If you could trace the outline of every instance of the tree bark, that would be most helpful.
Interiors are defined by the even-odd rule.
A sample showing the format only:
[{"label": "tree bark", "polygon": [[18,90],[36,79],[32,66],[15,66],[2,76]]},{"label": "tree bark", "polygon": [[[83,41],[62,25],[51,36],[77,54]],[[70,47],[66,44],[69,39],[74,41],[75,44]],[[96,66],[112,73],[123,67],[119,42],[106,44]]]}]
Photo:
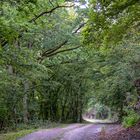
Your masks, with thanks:
[{"label": "tree bark", "polygon": [[25,124],[29,123],[28,122],[28,102],[27,104],[28,98],[29,84],[28,80],[27,82],[26,80],[24,83],[24,91],[23,104],[23,119]]},{"label": "tree bark", "polygon": [[12,75],[13,73],[13,69],[12,65],[8,65],[8,73]]}]

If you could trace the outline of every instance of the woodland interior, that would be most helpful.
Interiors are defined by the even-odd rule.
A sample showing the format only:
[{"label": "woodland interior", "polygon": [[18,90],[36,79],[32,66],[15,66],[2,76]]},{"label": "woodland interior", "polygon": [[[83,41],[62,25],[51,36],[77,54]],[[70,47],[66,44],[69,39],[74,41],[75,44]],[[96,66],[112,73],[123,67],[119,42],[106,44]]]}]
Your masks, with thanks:
[{"label": "woodland interior", "polygon": [[128,128],[138,124],[140,120],[140,0],[1,0],[0,3],[0,134],[7,133],[12,131],[27,130],[31,128],[39,128],[43,125],[53,127],[52,125],[63,124],[84,123],[86,119],[91,121],[98,120],[113,122],[121,124],[124,128]]}]

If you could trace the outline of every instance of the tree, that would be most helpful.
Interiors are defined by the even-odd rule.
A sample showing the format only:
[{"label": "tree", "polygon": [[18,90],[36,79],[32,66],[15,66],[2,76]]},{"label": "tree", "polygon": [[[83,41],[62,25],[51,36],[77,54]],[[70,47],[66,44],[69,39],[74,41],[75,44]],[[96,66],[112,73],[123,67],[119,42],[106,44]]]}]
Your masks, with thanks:
[{"label": "tree", "polygon": [[116,0],[110,1],[112,2],[105,0],[107,1],[97,0],[92,0],[90,4],[89,20],[84,32],[85,36],[84,42],[88,44],[93,43],[97,46],[99,47],[102,45],[117,44],[126,37],[131,34],[130,32],[135,28],[139,29],[139,20],[140,14],[138,9],[140,8],[139,1],[135,0],[128,0],[130,1],[122,0],[123,1]]},{"label": "tree", "polygon": [[[139,8],[139,2],[134,0],[130,1],[100,1],[92,0],[91,3],[88,22],[83,32],[84,36],[84,43],[88,46],[92,47],[91,55],[93,56],[93,62],[92,66],[94,67],[93,73],[94,73],[93,79],[95,84],[94,91],[94,96],[97,100],[96,101],[107,105],[111,107],[112,109],[117,111],[120,115],[120,120],[126,113],[123,108],[130,106],[126,103],[127,93],[130,92],[132,97],[134,95],[133,99],[137,97],[135,90],[134,83],[135,79],[139,78],[138,72],[139,68],[137,64],[139,64],[138,60],[139,44],[138,38],[139,34],[139,10],[136,9]],[[136,104],[135,100],[134,102],[129,104]],[[135,109],[134,105],[132,108]]]},{"label": "tree", "polygon": [[[1,22],[1,37],[0,35],[1,47],[0,51],[1,59],[0,64],[1,74],[0,72],[1,80],[1,87],[0,92],[2,93],[0,102],[4,108],[0,110],[3,114],[0,116],[1,124],[1,128],[12,125],[16,127],[17,124],[23,122],[27,124],[31,121],[37,120],[68,121],[81,121],[82,107],[85,101],[84,99],[85,95],[84,90],[87,91],[87,85],[83,83],[88,79],[86,77],[84,81],[80,79],[86,68],[85,62],[87,57],[83,58],[79,55],[83,50],[81,42],[79,41],[81,37],[78,32],[84,25],[84,21],[82,17],[78,17],[75,10],[74,16],[71,15],[71,11],[66,8],[73,8],[73,2],[68,3],[63,1],[47,1],[43,2],[39,0],[37,1],[3,1],[1,7],[2,11]],[[70,97],[69,102],[67,97]]]}]

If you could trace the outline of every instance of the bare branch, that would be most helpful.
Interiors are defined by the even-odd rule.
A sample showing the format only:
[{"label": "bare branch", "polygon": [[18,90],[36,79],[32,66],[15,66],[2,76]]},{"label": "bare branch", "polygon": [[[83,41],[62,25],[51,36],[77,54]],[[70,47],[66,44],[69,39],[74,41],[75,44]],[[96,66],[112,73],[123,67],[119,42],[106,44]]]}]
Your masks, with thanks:
[{"label": "bare branch", "polygon": [[[69,49],[57,51],[58,49],[59,49],[66,44],[67,44],[68,40],[66,40],[59,45],[59,46],[52,49],[47,50],[44,52],[42,54],[40,59],[43,59],[43,57],[49,57],[61,52],[69,51],[75,49],[79,48],[80,47],[71,48]],[[83,24],[80,24],[78,28],[74,31],[73,30],[72,34],[76,34],[86,23],[81,23]],[[57,52],[55,52],[56,50]]]},{"label": "bare branch", "polygon": [[56,54],[68,51],[74,50],[80,48],[82,46],[78,46],[78,47],[71,48],[58,51],[55,52],[50,54],[46,55],[46,57],[50,57],[56,55]]},{"label": "bare branch", "polygon": [[[57,9],[62,8],[69,8],[75,6],[73,5],[56,5],[58,6],[54,7],[51,9],[47,11],[43,12],[38,15],[37,14],[36,16],[27,22],[31,23],[34,22],[39,18],[47,14],[50,14]],[[8,41],[4,39],[4,41],[3,39],[0,43],[2,44],[0,44],[1,46],[5,46],[8,42]],[[19,34],[18,38],[21,38],[23,34]],[[26,30],[25,32],[27,32]]]},{"label": "bare branch", "polygon": [[87,23],[83,23],[80,25],[79,26],[76,30],[71,33],[75,34],[78,33],[79,30],[83,27],[85,27],[83,26]]},{"label": "bare branch", "polygon": [[62,8],[67,8],[75,6],[73,5],[57,5],[57,6],[48,11],[45,11],[36,16],[28,22],[34,22],[39,18],[47,14],[50,14],[57,9]]},{"label": "bare branch", "polygon": [[43,52],[41,56],[43,57],[48,55],[51,54],[65,45],[68,41],[69,40],[66,40],[63,42],[58,46],[52,49],[47,50],[44,52]]},{"label": "bare branch", "polygon": [[5,46],[8,42],[5,40],[3,40],[0,42],[1,46]]},{"label": "bare branch", "polygon": [[[68,44],[66,43],[70,40],[65,40],[65,41],[61,43],[58,47],[56,47],[53,49],[46,50],[46,51],[42,53],[41,58],[40,56],[39,60],[43,60],[44,57],[49,57],[57,54],[62,52],[69,51],[79,48],[80,47],[71,48],[69,49],[57,51],[58,49],[59,49],[66,44]],[[81,23],[83,24],[80,24],[78,28],[74,31],[73,30],[72,34],[76,34],[86,23]],[[56,50],[57,52],[55,52]]]},{"label": "bare branch", "polygon": [[49,0],[49,2],[54,8],[54,6],[51,0]]},{"label": "bare branch", "polygon": [[[58,51],[55,52],[55,51],[51,53],[46,53],[44,52],[38,59],[40,64],[42,62],[44,58],[50,57],[56,55],[56,54],[68,51],[71,51],[79,48],[83,46],[77,46],[79,47],[75,47],[62,50]],[[61,45],[61,47],[62,47],[62,46]],[[57,48],[57,50],[58,50],[58,49]]]}]

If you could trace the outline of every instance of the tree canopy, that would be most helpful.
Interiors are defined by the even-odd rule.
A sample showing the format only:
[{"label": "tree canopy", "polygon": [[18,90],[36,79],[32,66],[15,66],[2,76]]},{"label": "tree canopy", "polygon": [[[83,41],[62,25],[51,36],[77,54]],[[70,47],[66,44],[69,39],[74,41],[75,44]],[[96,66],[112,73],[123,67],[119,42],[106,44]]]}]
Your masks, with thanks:
[{"label": "tree canopy", "polygon": [[125,116],[129,115],[128,110],[134,111],[136,113],[140,113],[140,75],[139,71],[140,67],[140,44],[139,39],[140,19],[140,4],[138,0],[111,0],[113,1],[105,0],[56,0],[58,1],[50,0],[2,0],[0,6],[1,10],[0,25],[0,108],[0,130],[10,126],[16,127],[17,124],[22,123],[28,124],[33,121],[42,120],[46,120],[64,122],[82,122],[82,115],[89,105],[92,106],[98,103],[110,107],[113,111],[118,112],[120,120]]}]

